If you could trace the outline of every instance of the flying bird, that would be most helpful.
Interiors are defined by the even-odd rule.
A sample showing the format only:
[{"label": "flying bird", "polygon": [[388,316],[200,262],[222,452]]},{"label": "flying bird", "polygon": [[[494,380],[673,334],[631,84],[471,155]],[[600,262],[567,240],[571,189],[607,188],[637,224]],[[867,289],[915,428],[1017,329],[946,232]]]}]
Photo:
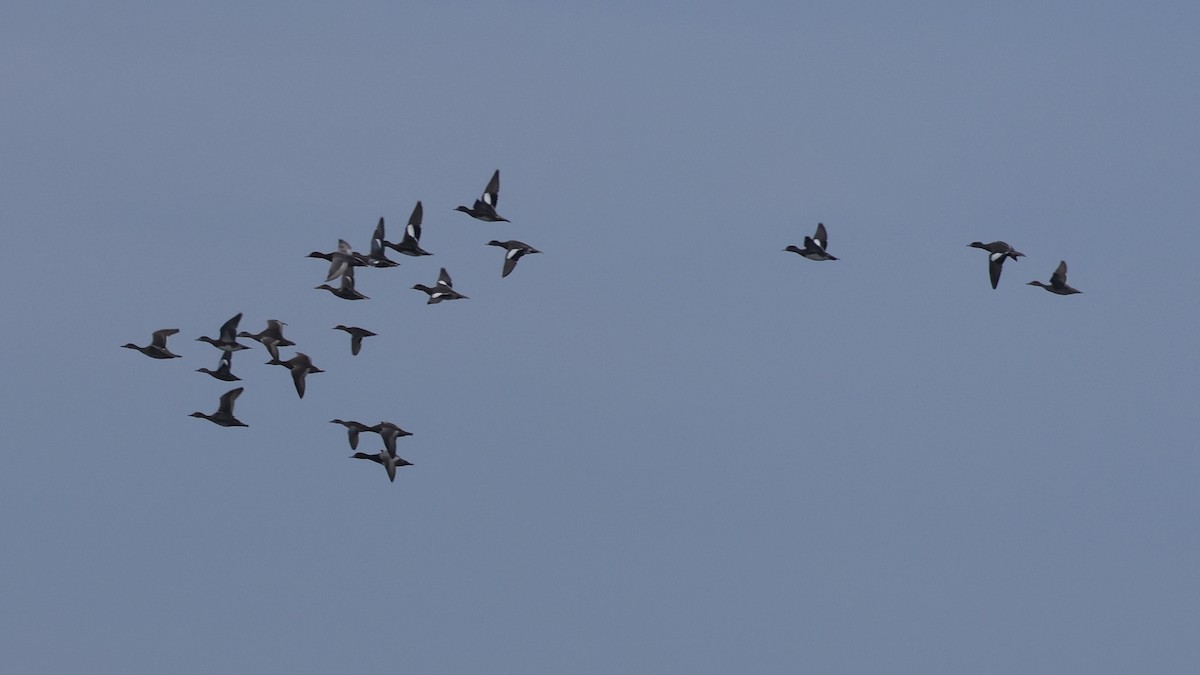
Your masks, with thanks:
[{"label": "flying bird", "polygon": [[312,365],[310,357],[298,351],[291,359],[284,361],[273,359],[267,362],[268,365],[278,365],[287,367],[290,370],[298,396],[302,399],[305,393],[305,379],[308,374],[326,372]]},{"label": "flying bird", "polygon": [[499,171],[497,168],[480,198],[475,201],[473,207],[457,206],[454,210],[463,212],[479,220],[487,222],[511,222],[497,214],[499,183]]},{"label": "flying bird", "polygon": [[203,367],[196,370],[196,372],[201,372],[223,381],[239,381],[241,378],[231,373],[231,368],[232,352],[222,350],[217,370],[211,370]]},{"label": "flying bird", "polygon": [[235,351],[249,349],[248,346],[241,344],[236,341],[238,324],[242,317],[242,313],[239,313],[227,321],[221,327],[217,340],[207,336],[200,337],[196,340],[206,342],[223,351]]},{"label": "flying bird", "polygon": [[421,227],[423,216],[422,202],[418,201],[413,210],[406,227],[404,236],[398,244],[383,242],[388,246],[399,253],[410,256],[424,256],[432,254],[420,248]]},{"label": "flying bird", "polygon": [[814,236],[804,238],[804,249],[793,245],[787,246],[784,251],[796,253],[808,259],[816,261],[822,261],[837,260],[839,259],[827,253],[826,249],[828,245],[828,241],[826,229],[823,223],[818,223]]},{"label": "flying bird", "polygon": [[370,460],[382,465],[385,469],[391,482],[394,482],[397,468],[404,466],[410,466],[413,464],[402,458],[394,456],[385,450],[381,450],[378,454],[370,454],[359,452],[354,453],[351,457],[353,458]]},{"label": "flying bird", "polygon": [[1067,295],[1081,293],[1081,291],[1067,285],[1067,265],[1065,261],[1061,261],[1051,277],[1049,285],[1045,284],[1040,281],[1034,281],[1028,282],[1028,285],[1038,286],[1052,293],[1060,295]]},{"label": "flying bird", "polygon": [[381,422],[368,429],[378,434],[382,438],[388,453],[394,457],[396,453],[396,439],[399,438],[412,435],[411,433],[390,422]]},{"label": "flying bird", "polygon": [[333,329],[344,331],[350,335],[351,339],[351,347],[352,355],[358,355],[361,348],[363,338],[378,335],[375,333],[363,328],[352,326],[347,326],[340,324]]},{"label": "flying bird", "polygon": [[244,389],[242,386],[227,392],[220,397],[218,410],[211,415],[200,412],[194,412],[189,415],[192,417],[203,418],[224,427],[249,427],[232,415],[235,400],[240,396]]},{"label": "flying bird", "polygon": [[144,346],[138,346],[132,343],[122,344],[122,348],[134,349],[151,358],[160,359],[180,358],[182,356],[172,353],[167,347],[166,343],[168,337],[179,332],[178,329],[171,328],[169,329],[161,329],[153,332],[150,344]]},{"label": "flying bird", "polygon": [[520,241],[514,240],[503,241],[491,240],[488,245],[500,247],[506,250],[504,263],[502,273],[502,278],[506,277],[514,270],[519,259],[527,254],[536,254],[542,252]]},{"label": "flying bird", "polygon": [[360,433],[373,431],[373,428],[359,422],[351,420],[348,421],[339,419],[335,419],[330,422],[342,425],[347,428],[349,444],[352,450],[357,449],[358,442]]},{"label": "flying bird", "polygon": [[355,285],[353,267],[347,267],[345,273],[342,275],[339,287],[332,287],[325,283],[314,288],[327,290],[337,297],[347,300],[360,300],[369,298],[356,290]]},{"label": "flying bird", "polygon": [[982,249],[989,252],[989,273],[991,284],[993,289],[997,288],[1001,273],[1003,264],[1006,258],[1016,259],[1025,255],[1017,251],[1004,241],[995,241],[985,244],[976,240],[967,246]]},{"label": "flying bird", "polygon": [[470,299],[454,290],[452,286],[452,281],[445,268],[441,268],[438,280],[434,287],[429,287],[422,284],[417,284],[412,287],[413,289],[423,291],[429,296],[426,304],[434,304],[444,300],[465,299]]}]

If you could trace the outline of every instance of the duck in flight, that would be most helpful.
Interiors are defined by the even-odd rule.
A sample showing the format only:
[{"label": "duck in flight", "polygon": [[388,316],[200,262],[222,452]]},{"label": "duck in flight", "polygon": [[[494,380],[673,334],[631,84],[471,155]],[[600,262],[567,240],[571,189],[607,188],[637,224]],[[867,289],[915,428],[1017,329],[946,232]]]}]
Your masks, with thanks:
[{"label": "duck in flight", "polygon": [[499,171],[497,168],[480,198],[474,201],[474,207],[458,206],[454,210],[463,212],[479,220],[487,222],[511,222],[497,213],[499,185]]},{"label": "duck in flight", "polygon": [[536,254],[542,252],[520,241],[514,240],[503,241],[491,240],[488,245],[500,247],[506,250],[504,263],[502,273],[502,278],[506,277],[514,270],[519,259],[527,254]]},{"label": "duck in flight", "polygon": [[423,215],[422,203],[418,201],[415,206],[406,227],[404,236],[398,244],[385,242],[385,245],[402,254],[410,256],[424,256],[432,254],[422,249],[419,244]]},{"label": "duck in flight", "polygon": [[1052,293],[1060,295],[1067,295],[1081,293],[1081,291],[1067,285],[1067,265],[1064,261],[1060,261],[1059,265],[1052,274],[1049,285],[1043,283],[1037,280],[1028,282],[1028,285],[1038,286]]},{"label": "duck in flight", "polygon": [[241,378],[231,373],[231,368],[232,352],[228,351],[222,351],[220,356],[219,365],[217,370],[211,370],[203,367],[196,370],[196,372],[201,372],[223,381],[240,381]]},{"label": "duck in flight", "polygon": [[371,460],[383,466],[387,472],[390,481],[394,483],[397,467],[410,466],[413,464],[402,458],[397,457],[385,450],[381,450],[378,454],[370,454],[359,452],[353,453],[352,458]]},{"label": "duck in flight", "polygon": [[150,344],[143,346],[138,346],[132,343],[122,344],[122,348],[134,349],[151,358],[160,359],[180,358],[182,356],[172,353],[167,347],[166,343],[168,337],[179,332],[178,329],[171,328],[169,329],[161,329],[153,332]]},{"label": "duck in flight", "polygon": [[244,387],[238,387],[227,392],[220,397],[218,410],[211,415],[200,412],[194,412],[189,415],[192,417],[202,418],[224,427],[248,427],[248,425],[237,419],[233,414],[234,401],[240,396],[243,391]]},{"label": "duck in flight", "polygon": [[310,358],[305,354],[298,352],[291,359],[284,361],[273,359],[267,362],[268,365],[278,365],[287,367],[291,372],[295,388],[298,394],[299,398],[303,399],[305,392],[305,379],[308,374],[326,372],[321,369],[314,366]]},{"label": "duck in flight", "polygon": [[329,286],[326,282],[314,288],[327,290],[337,297],[347,300],[360,300],[369,298],[355,289],[354,273],[353,266],[349,266],[341,278],[340,285],[336,287]]},{"label": "duck in flight", "polygon": [[459,293],[453,289],[451,279],[445,268],[441,268],[438,280],[435,286],[431,287],[421,284],[417,284],[412,287],[413,289],[423,291],[429,296],[426,304],[435,304],[444,300],[465,299],[469,299],[468,297]]},{"label": "duck in flight", "polygon": [[378,335],[373,332],[366,329],[354,326],[348,326],[340,324],[333,329],[344,331],[350,335],[351,339],[351,349],[352,355],[358,355],[361,349],[363,338]]},{"label": "duck in flight", "polygon": [[351,420],[334,419],[329,422],[343,425],[347,429],[349,444],[352,450],[358,449],[357,448],[360,433],[373,431],[373,428],[359,422]]},{"label": "duck in flight", "polygon": [[804,249],[791,244],[783,250],[788,252],[794,252],[810,260],[821,261],[837,260],[839,259],[827,253],[828,239],[826,229],[823,223],[818,223],[814,236],[810,237],[806,236],[804,240]]},{"label": "duck in flight", "polygon": [[240,312],[222,325],[217,340],[207,336],[200,337],[196,340],[206,342],[217,348],[228,352],[248,349],[248,346],[241,344],[236,341],[238,324],[243,316]]},{"label": "duck in flight", "polygon": [[989,253],[989,275],[991,283],[993,289],[997,288],[1001,273],[1003,264],[1006,258],[1016,259],[1025,255],[1017,251],[1004,241],[995,241],[985,244],[976,240],[967,246],[982,249]]}]

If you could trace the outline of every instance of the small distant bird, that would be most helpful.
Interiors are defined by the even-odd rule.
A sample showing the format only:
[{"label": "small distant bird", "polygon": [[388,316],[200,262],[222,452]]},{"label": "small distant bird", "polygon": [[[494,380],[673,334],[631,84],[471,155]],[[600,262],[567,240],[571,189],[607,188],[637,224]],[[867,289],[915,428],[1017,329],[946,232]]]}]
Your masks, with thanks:
[{"label": "small distant bird", "polygon": [[198,337],[196,341],[201,341],[206,342],[223,351],[235,351],[248,349],[248,346],[241,344],[236,341],[238,324],[242,317],[242,313],[239,313],[230,319],[221,326],[218,338],[214,339],[207,336]]},{"label": "small distant bird", "polygon": [[474,207],[458,206],[454,210],[463,212],[479,220],[487,222],[511,222],[497,214],[499,183],[499,171],[497,168],[480,198],[474,201]]},{"label": "small distant bird", "polygon": [[383,440],[388,453],[395,457],[396,451],[396,439],[399,438],[412,435],[411,433],[390,422],[381,422],[368,429],[379,435]]},{"label": "small distant bird", "polygon": [[783,250],[796,253],[808,259],[816,261],[822,261],[837,260],[839,259],[827,253],[826,249],[828,245],[828,241],[826,229],[823,223],[818,223],[814,236],[804,238],[804,248],[802,249],[794,245],[790,245]]},{"label": "small distant bird", "polygon": [[291,359],[284,361],[273,359],[267,362],[268,365],[278,365],[287,367],[291,372],[292,378],[299,398],[303,399],[305,391],[305,379],[308,374],[326,372],[312,365],[310,357],[298,351]]},{"label": "small distant bird", "polygon": [[242,337],[254,340],[262,343],[265,338],[271,338],[275,340],[275,344],[279,347],[293,346],[296,344],[283,336],[282,330],[287,324],[281,321],[274,319],[267,319],[267,327],[257,334],[252,334],[246,331],[242,331],[237,334],[237,337]]},{"label": "small distant bird", "polygon": [[542,252],[520,241],[514,240],[503,241],[491,240],[488,245],[500,247],[506,249],[505,260],[502,272],[502,278],[506,277],[514,270],[519,259],[527,254],[536,254]]},{"label": "small distant bird", "polygon": [[358,355],[361,348],[363,338],[378,335],[373,332],[363,328],[339,324],[333,328],[336,330],[341,330],[347,332],[351,338],[351,347],[352,355]]},{"label": "small distant bird", "polygon": [[314,288],[327,290],[337,297],[348,300],[360,300],[369,298],[356,290],[355,285],[353,267],[348,267],[345,274],[342,275],[339,287],[332,287],[327,284],[322,284]]},{"label": "small distant bird", "polygon": [[218,410],[214,413],[210,415],[200,412],[193,412],[189,416],[206,419],[223,427],[249,427],[236,418],[233,414],[234,401],[240,396],[243,391],[244,387],[238,387],[227,392],[220,397]]},{"label": "small distant bird", "polygon": [[431,254],[420,247],[419,242],[421,235],[421,228],[423,216],[422,202],[418,201],[415,206],[407,225],[403,239],[398,244],[385,242],[383,243],[399,253],[410,256],[425,256]]},{"label": "small distant bird", "polygon": [[330,254],[330,259],[331,264],[325,281],[328,282],[340,276],[344,277],[353,267],[367,265],[367,261],[365,257],[353,251],[349,243],[339,238],[338,250]]},{"label": "small distant bird", "polygon": [[143,347],[130,343],[122,345],[122,348],[134,349],[151,358],[160,359],[181,358],[181,355],[172,353],[167,347],[166,343],[168,337],[179,332],[178,329],[170,328],[172,329],[161,329],[153,332],[151,343]]},{"label": "small distant bird", "polygon": [[435,304],[443,300],[466,299],[470,299],[468,297],[459,293],[452,288],[452,281],[445,268],[441,268],[438,280],[434,287],[429,287],[422,284],[417,284],[412,287],[413,289],[423,291],[429,296],[426,304]]},{"label": "small distant bird", "polygon": [[1050,279],[1050,284],[1047,285],[1039,281],[1034,281],[1028,282],[1028,285],[1038,286],[1050,292],[1060,295],[1067,295],[1080,293],[1082,292],[1067,285],[1067,265],[1065,261],[1061,261]]},{"label": "small distant bird", "polygon": [[372,236],[370,253],[365,258],[367,265],[373,267],[382,268],[398,266],[400,264],[387,257],[386,251],[385,226],[384,218],[381,216]]},{"label": "small distant bird", "polygon": [[989,252],[989,272],[991,284],[993,289],[997,288],[1001,273],[1003,264],[1006,258],[1016,259],[1025,255],[1013,249],[1009,244],[1002,241],[995,241],[986,244],[977,241],[967,245],[970,247],[979,248]]},{"label": "small distant bird", "polygon": [[218,369],[214,371],[203,367],[196,370],[196,372],[201,372],[223,381],[240,381],[241,378],[231,373],[231,368],[232,352],[228,351],[222,351],[220,358]]},{"label": "small distant bird", "polygon": [[367,265],[365,257],[351,250],[349,244],[343,240],[339,240],[339,250],[329,253],[325,253],[317,251],[310,252],[306,257],[321,259],[334,263],[334,257],[340,253],[344,253],[348,251],[350,256],[351,266],[358,267]]},{"label": "small distant bird", "polygon": [[357,449],[358,442],[360,433],[373,431],[372,427],[366,425],[356,421],[349,421],[338,419],[333,419],[330,423],[340,424],[347,428],[349,443],[352,450]]},{"label": "small distant bird", "polygon": [[413,464],[402,458],[394,456],[385,450],[383,450],[376,454],[368,454],[356,451],[350,458],[365,459],[373,461],[383,466],[387,472],[390,481],[394,483],[397,467],[410,466]]}]

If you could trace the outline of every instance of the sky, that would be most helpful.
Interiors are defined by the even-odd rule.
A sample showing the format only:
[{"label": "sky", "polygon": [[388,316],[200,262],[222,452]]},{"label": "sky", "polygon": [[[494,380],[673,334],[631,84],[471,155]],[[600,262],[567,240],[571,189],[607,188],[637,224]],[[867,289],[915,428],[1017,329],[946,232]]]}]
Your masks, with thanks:
[{"label": "sky", "polygon": [[[1198,6],[1191,2],[643,3],[97,3],[13,1],[0,10],[0,220],[13,274],[0,297],[4,451],[0,456],[0,670],[5,672],[568,673],[1195,673],[1200,660],[1197,317]],[[229,385],[193,371],[217,366],[218,351],[198,341],[239,311],[251,333],[276,318],[318,367],[302,400],[258,344],[233,359],[245,390],[234,411],[249,428],[222,428],[187,414],[212,411]],[[359,303],[318,291],[328,264],[303,257],[345,239],[363,251],[379,216],[396,240],[416,200],[424,202],[423,259],[394,255],[401,267],[358,272]],[[338,418],[402,425],[399,454],[410,461],[392,484],[378,465],[353,459]],[[503,223],[482,223],[452,209],[475,199],[500,168]],[[977,241],[1005,240],[1022,252],[993,291]],[[787,252],[821,221],[838,262],[813,262]],[[412,284],[432,283],[443,266],[469,299],[429,306]],[[183,358],[158,362],[118,346],[178,327],[168,346]],[[538,248],[506,279],[491,239],[520,239]],[[1048,278],[1061,259],[1080,295],[1061,297],[1024,284]],[[354,358],[339,322],[376,331]]]}]

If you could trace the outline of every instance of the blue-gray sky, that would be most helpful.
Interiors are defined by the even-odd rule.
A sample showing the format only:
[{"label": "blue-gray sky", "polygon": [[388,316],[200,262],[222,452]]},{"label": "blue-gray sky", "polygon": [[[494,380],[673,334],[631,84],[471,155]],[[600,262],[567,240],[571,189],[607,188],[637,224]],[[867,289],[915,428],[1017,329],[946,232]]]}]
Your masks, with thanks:
[{"label": "blue-gray sky", "polygon": [[[0,222],[11,253],[3,295],[4,452],[0,454],[0,670],[7,672],[553,672],[1192,673],[1200,662],[1197,334],[1198,7],[1192,2],[906,3],[614,3],[171,3],[15,2],[0,11]],[[258,346],[234,359],[246,389],[235,409],[249,429],[224,429],[186,415],[211,410],[228,386],[193,370],[217,365],[217,350],[193,340],[240,311],[251,332],[275,317],[320,367],[302,401]],[[326,265],[302,256],[344,238],[363,250],[378,216],[397,237],[416,199],[425,202],[424,246],[436,255],[358,274],[369,301],[349,304],[318,290]],[[378,465],[353,460],[337,418],[394,421],[415,434],[399,442],[410,466],[391,485]],[[501,211],[512,224],[482,224],[450,209],[475,198],[495,168],[502,169]],[[991,290],[984,254],[965,245],[1000,238],[1026,253]],[[185,358],[159,362],[117,347],[165,326],[182,329],[169,344]],[[815,263],[784,252],[822,221],[839,262]],[[443,265],[469,300],[428,307],[411,284],[432,282]],[[504,280],[492,238],[524,240],[541,249]],[[1061,298],[1023,284],[1047,278],[1062,258],[1082,295]],[[358,324],[379,332],[354,359],[336,323]]]}]

